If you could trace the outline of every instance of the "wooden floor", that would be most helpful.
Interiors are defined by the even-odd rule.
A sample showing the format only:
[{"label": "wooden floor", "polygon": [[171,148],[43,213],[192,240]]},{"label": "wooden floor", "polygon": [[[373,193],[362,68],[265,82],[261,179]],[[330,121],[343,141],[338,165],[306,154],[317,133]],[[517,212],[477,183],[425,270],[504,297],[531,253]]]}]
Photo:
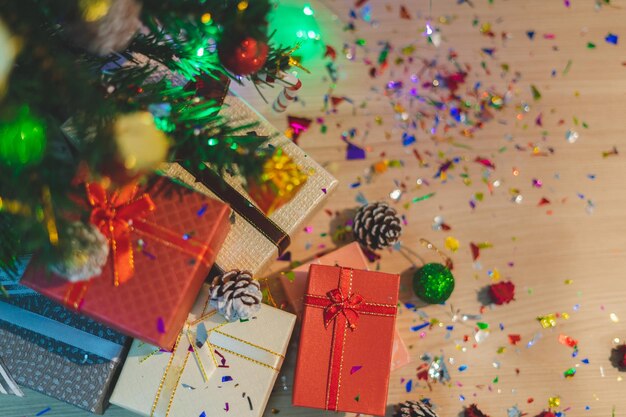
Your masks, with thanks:
[{"label": "wooden floor", "polygon": [[[341,183],[324,208],[333,213],[356,208],[358,192],[370,201],[388,200],[395,189],[404,190],[396,206],[407,222],[401,244],[427,261],[438,261],[437,256],[418,245],[423,237],[449,253],[455,264],[456,289],[446,306],[422,306],[411,293],[411,276],[420,259],[383,251],[380,270],[403,274],[401,301],[419,305],[419,312],[402,307],[396,324],[412,353],[413,363],[391,374],[389,405],[408,399],[429,398],[443,417],[456,417],[463,407],[475,402],[489,416],[515,416],[506,410],[514,406],[533,417],[548,406],[549,398],[560,397],[559,410],[570,416],[626,416],[626,383],[608,359],[616,340],[626,340],[626,165],[622,154],[602,157],[615,146],[620,153],[626,136],[626,30],[626,0],[615,0],[596,11],[594,0],[475,0],[460,4],[455,0],[432,0],[432,25],[440,29],[441,46],[430,46],[422,34],[429,11],[428,0],[370,0],[371,22],[356,19],[354,32],[344,31],[354,0],[310,1],[322,29],[322,38],[337,50],[339,75],[333,95],[348,97],[355,104],[341,103],[335,115],[323,113],[323,97],[329,86],[324,59],[308,63],[313,75],[303,75],[302,103],[294,103],[286,114],[324,120],[326,134],[316,121],[298,142],[308,153],[334,173]],[[478,83],[501,94],[510,89],[509,102],[469,138],[453,127],[445,134],[441,125],[433,138],[420,127],[408,131],[416,136],[416,144],[402,146],[403,123],[391,99],[404,107],[409,119],[414,119],[418,109],[429,109],[424,120],[427,129],[433,126],[433,108],[408,99],[410,86],[422,91],[422,82],[412,85],[411,76],[423,68],[422,60],[438,59],[438,65],[452,68],[447,56],[451,49],[457,53],[457,62],[471,65],[467,82],[458,89],[463,96]],[[475,339],[477,321],[454,321],[450,310],[481,315],[480,291],[498,277],[516,283],[516,300],[507,306],[485,307],[480,322],[489,324],[489,337],[478,344]],[[32,416],[50,406],[47,416],[79,417],[88,414],[29,391],[25,400],[0,396],[0,417]],[[294,260],[306,259],[335,245],[328,236],[341,221],[322,210],[310,223],[312,233],[300,233],[291,247]],[[292,348],[265,415],[312,417],[325,413],[290,407],[294,353]],[[424,354],[445,355],[451,381],[427,384],[415,376]],[[274,115],[250,87],[241,93],[281,129],[286,128],[286,115]],[[367,150],[366,160],[346,161],[342,133],[355,128],[351,141]],[[373,79],[368,73],[382,49],[381,42],[390,42],[389,68]],[[384,159],[403,161],[403,166],[368,176],[369,167]],[[536,317],[558,312],[557,327],[543,329]],[[405,83],[397,100],[385,92],[385,85],[392,80]],[[458,157],[446,180],[434,178],[442,163]],[[347,60],[342,46],[360,40],[354,61]],[[578,354],[558,341],[561,334],[578,340]],[[413,62],[395,63],[405,47],[413,45]],[[449,236],[461,242],[456,254],[445,249],[444,241]],[[482,250],[474,263],[469,243],[493,245]],[[439,215],[452,230],[433,230],[433,221]],[[410,328],[423,323],[426,316],[435,325],[415,332]],[[112,417],[132,416],[114,406],[106,414]],[[493,170],[474,161],[477,157],[489,159],[495,166]],[[619,36],[617,46],[604,41],[609,32]],[[412,19],[400,19],[400,6],[404,4]],[[574,144],[565,139],[569,130],[580,135]],[[490,24],[494,37],[481,33],[482,24]],[[522,337],[515,347],[508,341],[511,334]],[[542,97],[534,101],[530,86],[534,85]],[[565,379],[564,371],[574,367],[576,376]],[[430,198],[412,203],[412,199],[434,193]],[[287,267],[286,263],[276,263],[274,271]],[[265,90],[270,99],[277,91]],[[424,164],[414,155],[417,148]],[[543,197],[551,203],[539,205]]]}]

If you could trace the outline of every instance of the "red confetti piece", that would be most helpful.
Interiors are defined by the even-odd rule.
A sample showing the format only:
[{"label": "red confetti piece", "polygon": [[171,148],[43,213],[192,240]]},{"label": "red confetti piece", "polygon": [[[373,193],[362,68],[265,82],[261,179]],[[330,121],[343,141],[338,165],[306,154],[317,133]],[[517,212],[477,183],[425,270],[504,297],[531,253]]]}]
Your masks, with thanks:
[{"label": "red confetti piece", "polygon": [[558,339],[559,343],[572,348],[576,348],[578,344],[578,341],[568,336],[561,334]]},{"label": "red confetti piece", "polygon": [[511,281],[507,281],[490,285],[489,290],[489,294],[493,302],[497,305],[507,304],[514,300],[515,285]]},{"label": "red confetti piece", "polygon": [[518,334],[508,334],[509,342],[511,345],[515,345],[519,342],[521,341],[521,336]]},{"label": "red confetti piece", "polygon": [[548,199],[544,197],[539,201],[538,206],[542,206],[546,205],[551,204],[550,200],[548,200]]},{"label": "red confetti piece", "polygon": [[472,405],[466,408],[464,413],[464,417],[489,417],[480,410],[476,405],[477,404],[472,404]]},{"label": "red confetti piece", "polygon": [[535,417],[556,417],[556,415],[550,411],[544,411],[542,412]]},{"label": "red confetti piece", "polygon": [[491,169],[495,169],[496,168],[494,163],[490,160],[486,158],[476,157],[475,162],[476,162],[486,167]]},{"label": "red confetti piece", "polygon": [[480,254],[480,250],[478,246],[474,243],[472,242],[471,241],[470,246],[473,261],[475,261],[479,258]]},{"label": "red confetti piece", "polygon": [[326,50],[324,56],[324,58],[329,57],[334,61],[336,59],[337,53],[335,49],[331,46],[330,45],[326,45]]},{"label": "red confetti piece", "polygon": [[400,16],[402,19],[411,20],[411,17],[407,9],[403,4],[400,8]]},{"label": "red confetti piece", "polygon": [[362,369],[362,366],[353,366],[351,369],[350,373],[351,375],[357,372],[361,369]]},{"label": "red confetti piece", "polygon": [[308,130],[313,120],[307,118],[292,116],[287,116],[288,125],[291,131],[291,137],[294,143],[298,144],[298,142],[300,135]]}]

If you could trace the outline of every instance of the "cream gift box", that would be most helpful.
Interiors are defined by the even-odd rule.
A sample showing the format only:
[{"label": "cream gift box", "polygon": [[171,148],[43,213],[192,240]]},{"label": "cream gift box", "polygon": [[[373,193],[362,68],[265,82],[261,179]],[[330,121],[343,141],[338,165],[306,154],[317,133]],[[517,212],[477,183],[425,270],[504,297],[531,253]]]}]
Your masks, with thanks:
[{"label": "cream gift box", "polygon": [[[321,206],[337,185],[337,180],[303,151],[240,98],[231,92],[226,98],[220,113],[236,124],[258,123],[253,129],[259,136],[269,136],[269,144],[275,148],[279,148],[294,160],[303,172],[308,173],[308,178],[293,198],[286,204],[276,210],[267,217],[260,212],[244,188],[240,177],[224,176],[227,185],[241,195],[243,204],[222,199],[234,209],[231,230],[217,256],[216,265],[226,271],[233,269],[249,270],[256,275],[278,257],[280,252],[279,247],[283,250],[287,247],[291,236],[297,231],[303,229],[306,222]],[[193,186],[196,190],[213,198],[220,198],[214,188],[210,189],[178,164],[171,164],[163,168],[166,174]],[[270,239],[276,232],[267,231],[276,227],[283,231],[282,238]],[[261,224],[255,220],[260,216],[266,217]],[[239,208],[242,204],[248,213],[242,213]],[[275,244],[271,240],[281,240]]]},{"label": "cream gift box", "polygon": [[213,417],[257,417],[262,415],[284,358],[295,321],[295,316],[267,305],[262,305],[258,313],[251,319],[229,323],[208,304],[209,286],[205,285],[202,289],[186,325],[178,340],[173,352],[165,352],[151,345],[134,341],[111,398],[111,403],[145,416],[170,417],[208,416]]}]

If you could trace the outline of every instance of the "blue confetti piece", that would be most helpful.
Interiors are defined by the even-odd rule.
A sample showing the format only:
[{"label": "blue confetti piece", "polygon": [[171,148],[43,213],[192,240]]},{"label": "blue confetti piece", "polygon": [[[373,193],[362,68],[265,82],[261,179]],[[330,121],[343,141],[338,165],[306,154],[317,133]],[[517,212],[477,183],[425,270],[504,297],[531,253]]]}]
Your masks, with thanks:
[{"label": "blue confetti piece", "polygon": [[605,37],[606,42],[611,44],[616,45],[618,44],[618,36],[610,33]]},{"label": "blue confetti piece", "polygon": [[451,331],[454,329],[454,326],[450,325],[448,326],[446,326],[446,330]]},{"label": "blue confetti piece", "polygon": [[405,389],[406,387],[406,392],[408,393],[412,391],[413,382],[412,379],[410,380],[406,383]]},{"label": "blue confetti piece", "polygon": [[205,204],[198,210],[197,215],[200,217],[205,214],[208,208],[208,204]]},{"label": "blue confetti piece", "polygon": [[482,51],[488,55],[492,57],[495,51],[495,48],[482,48]]},{"label": "blue confetti piece", "polygon": [[41,416],[49,412],[50,410],[51,412],[51,407],[48,407],[38,412],[35,416]]},{"label": "blue confetti piece", "polygon": [[590,364],[589,359],[586,358],[581,361],[581,362],[585,364],[589,364],[589,362]]},{"label": "blue confetti piece", "polygon": [[402,140],[403,146],[408,146],[416,142],[416,139],[414,135],[409,135],[405,132],[402,136]]},{"label": "blue confetti piece", "polygon": [[535,35],[535,31],[527,31],[526,33],[529,39],[532,40],[533,40]]},{"label": "blue confetti piece", "polygon": [[413,326],[411,327],[411,331],[415,332],[420,330],[424,328],[429,326],[429,322],[424,322],[424,323],[419,325]]},{"label": "blue confetti piece", "polygon": [[461,401],[465,401],[465,397],[463,395],[459,395],[460,402]]},{"label": "blue confetti piece", "polygon": [[588,410],[586,411],[590,410],[591,407],[587,405],[586,407],[585,405],[585,410]]},{"label": "blue confetti piece", "polygon": [[357,146],[349,142],[346,151],[346,159],[349,160],[361,160],[366,158],[366,153],[364,149]]},{"label": "blue confetti piece", "polygon": [[231,376],[223,376],[222,378],[222,382],[228,382],[233,380]]},{"label": "blue confetti piece", "polygon": [[190,239],[190,235],[189,234],[185,234],[181,237],[183,237],[183,240],[188,240]]},{"label": "blue confetti piece", "polygon": [[405,303],[405,307],[408,309],[413,309],[417,306],[415,304],[411,303]]},{"label": "blue confetti piece", "polygon": [[203,411],[199,416],[200,417],[207,417],[206,412]]},{"label": "blue confetti piece", "polygon": [[504,325],[505,324],[501,323],[499,325],[501,331],[505,330],[504,329]]},{"label": "blue confetti piece", "polygon": [[461,372],[465,371],[468,368],[467,365],[462,365],[457,369]]}]

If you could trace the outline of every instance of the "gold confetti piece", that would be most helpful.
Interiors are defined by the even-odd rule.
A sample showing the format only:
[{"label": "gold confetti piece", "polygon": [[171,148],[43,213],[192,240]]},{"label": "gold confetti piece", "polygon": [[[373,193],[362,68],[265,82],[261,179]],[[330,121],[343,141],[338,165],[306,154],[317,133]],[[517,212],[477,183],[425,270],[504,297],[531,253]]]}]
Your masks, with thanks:
[{"label": "gold confetti piece", "polygon": [[445,240],[444,244],[446,248],[447,249],[453,252],[455,252],[459,249],[460,245],[460,244],[459,240],[451,236],[450,236],[445,239]]},{"label": "gold confetti piece", "polygon": [[543,328],[548,328],[555,327],[556,325],[556,315],[554,314],[549,314],[545,316],[541,316],[537,317],[537,319],[540,323]]},{"label": "gold confetti piece", "polygon": [[569,279],[567,279],[563,282],[567,285],[569,285],[573,283],[573,280]]},{"label": "gold confetti piece", "polygon": [[554,397],[550,397],[548,400],[548,404],[550,408],[558,408],[560,405],[560,397],[556,396]]},{"label": "gold confetti piece", "polygon": [[610,316],[611,321],[615,323],[619,322],[619,318],[618,317],[615,313],[611,313]]}]

